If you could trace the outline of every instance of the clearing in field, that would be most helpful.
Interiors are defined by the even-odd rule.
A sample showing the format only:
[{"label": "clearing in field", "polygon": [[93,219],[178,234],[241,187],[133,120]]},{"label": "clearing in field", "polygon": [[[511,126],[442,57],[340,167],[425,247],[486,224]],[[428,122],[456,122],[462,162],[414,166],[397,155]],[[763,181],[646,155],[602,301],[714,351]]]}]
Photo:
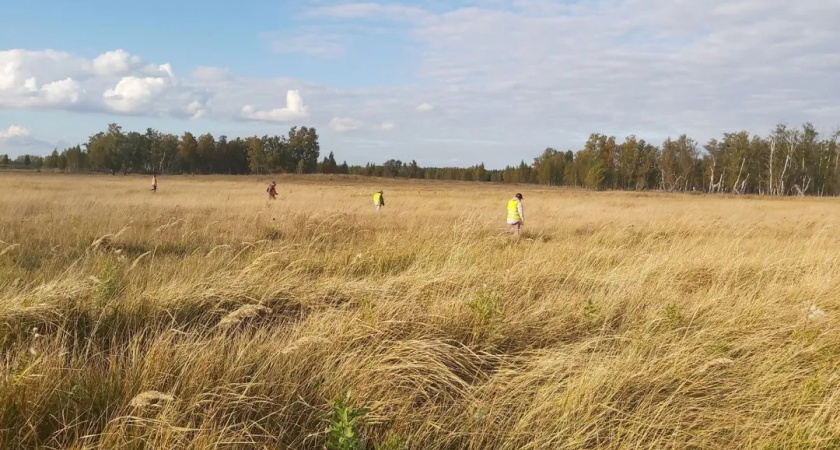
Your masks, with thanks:
[{"label": "clearing in field", "polygon": [[[839,205],[836,199],[771,199],[577,191],[521,186],[319,177],[278,178],[277,201],[269,201],[265,189],[272,178],[163,176],[153,194],[147,177],[1,174],[0,187],[0,448],[112,449],[301,448],[454,449],[693,448],[835,448],[840,445],[840,366]],[[506,235],[505,204],[515,192],[523,192],[527,222],[518,241]],[[378,215],[371,199],[381,187],[388,203]]]}]

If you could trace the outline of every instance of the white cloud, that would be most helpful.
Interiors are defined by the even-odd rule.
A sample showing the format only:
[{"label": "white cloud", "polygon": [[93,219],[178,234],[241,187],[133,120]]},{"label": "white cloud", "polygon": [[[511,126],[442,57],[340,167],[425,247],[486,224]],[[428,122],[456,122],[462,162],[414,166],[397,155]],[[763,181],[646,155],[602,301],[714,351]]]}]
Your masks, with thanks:
[{"label": "white cloud", "polygon": [[298,90],[287,90],[286,107],[267,110],[257,110],[253,105],[247,105],[242,108],[241,113],[241,117],[248,120],[272,122],[286,122],[307,117],[308,115],[308,109],[303,103],[303,99]]},{"label": "white cloud", "polygon": [[74,77],[84,76],[85,61],[67,53],[50,50],[40,51],[8,50],[0,52],[0,107],[20,108],[37,107],[43,108],[66,107],[79,102],[84,92],[80,84]]},{"label": "white cloud", "polygon": [[144,73],[150,76],[167,78],[171,81],[175,82],[176,80],[171,64],[167,63],[166,64],[156,65],[149,65],[144,68]]},{"label": "white cloud", "polygon": [[[235,117],[272,122],[293,120],[308,117],[308,112],[298,92],[289,90],[293,83],[302,86],[312,86],[305,83],[279,78],[257,80],[238,77],[225,68],[201,67],[195,70],[191,77],[183,79],[176,76],[171,64],[145,64],[138,58],[120,49],[104,53],[90,60],[64,52],[50,50],[36,51],[12,50],[0,51],[0,108],[61,109],[83,112],[103,112],[191,118],[205,118],[212,115],[216,119],[229,120]],[[242,107],[242,103],[263,101],[269,92],[288,91],[286,107],[263,110],[253,106]]]},{"label": "white cloud", "polygon": [[383,122],[378,125],[378,129],[386,131],[395,130],[396,126],[394,122],[386,121],[384,122]]},{"label": "white cloud", "polygon": [[39,90],[37,85],[37,81],[34,77],[30,77],[25,80],[23,85],[23,89],[25,92],[32,93],[36,92]]},{"label": "white cloud", "polygon": [[129,73],[133,67],[137,66],[141,61],[139,57],[130,54],[122,49],[119,49],[111,51],[105,52],[94,59],[91,64],[93,72],[100,75],[123,75]]},{"label": "white cloud", "polygon": [[[0,65],[0,90],[7,90],[13,88],[17,82],[19,67],[19,63],[12,61],[6,61],[4,64]],[[8,53],[7,51],[2,53]]]},{"label": "white cloud", "polygon": [[185,110],[192,119],[199,119],[205,117],[208,111],[208,105],[205,104],[197,100],[193,100],[190,104],[186,106]]},{"label": "white cloud", "polygon": [[17,125],[11,125],[4,130],[0,128],[0,141],[2,153],[6,153],[12,156],[23,154],[45,155],[59,144],[57,143],[51,143],[35,138],[27,127]]},{"label": "white cloud", "polygon": [[36,51],[16,50],[0,51],[0,108],[62,109],[75,111],[112,112],[134,114],[177,115],[182,113],[183,108],[176,105],[188,104],[195,100],[203,100],[209,95],[192,85],[181,86],[170,64],[141,64],[140,58],[119,49],[104,53],[90,60],[64,52],[49,50]]},{"label": "white cloud", "polygon": [[11,125],[5,130],[0,130],[0,140],[5,140],[10,138],[21,137],[26,137],[30,136],[30,131],[26,128],[21,126],[15,125]]},{"label": "white cloud", "polygon": [[361,129],[364,124],[360,121],[355,119],[349,118],[335,117],[330,121],[329,126],[332,130],[340,133],[342,132],[353,131]]},{"label": "white cloud", "polygon": [[52,82],[44,85],[40,89],[47,103],[51,104],[74,103],[78,102],[82,91],[80,84],[71,78],[67,78],[62,80]]},{"label": "white cloud", "polygon": [[435,107],[431,104],[428,103],[424,103],[419,105],[414,109],[419,112],[429,112],[435,109]]},{"label": "white cloud", "polygon": [[[67,78],[46,83],[39,87],[37,79],[33,77],[29,77],[22,82],[16,89],[10,89],[6,92],[18,95],[12,95],[8,106],[17,107],[56,107],[72,105],[79,101],[83,91],[79,83],[71,78]],[[2,93],[0,93],[0,107],[2,104]]]},{"label": "white cloud", "polygon": [[169,83],[166,78],[158,77],[143,77],[129,76],[123,78],[112,88],[105,91],[103,97],[105,104],[115,111],[127,113],[137,112],[144,109],[150,105],[155,97],[163,93],[167,88]]},{"label": "white cloud", "polygon": [[[38,51],[31,51],[17,49],[0,51],[0,93],[7,94],[11,92],[19,92],[28,82],[30,86],[34,82],[29,79],[47,79],[56,72],[70,72],[61,77],[75,76],[83,71],[84,60],[74,57],[67,53],[50,50]],[[53,81],[60,78],[56,77]]]}]

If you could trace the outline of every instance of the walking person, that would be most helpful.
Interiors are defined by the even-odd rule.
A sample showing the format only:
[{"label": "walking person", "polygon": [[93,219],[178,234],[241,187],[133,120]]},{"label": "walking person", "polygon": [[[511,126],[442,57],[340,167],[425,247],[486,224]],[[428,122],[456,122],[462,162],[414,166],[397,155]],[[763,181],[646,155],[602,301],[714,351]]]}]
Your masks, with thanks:
[{"label": "walking person", "polygon": [[510,226],[510,233],[515,236],[519,235],[520,228],[524,225],[524,211],[522,201],[523,197],[521,193],[517,193],[512,199],[508,201],[507,208],[507,222]]},{"label": "walking person", "polygon": [[276,200],[277,193],[276,186],[276,182],[272,181],[272,182],[268,187],[266,190],[271,200]]},{"label": "walking person", "polygon": [[154,194],[156,192],[157,188],[157,183],[156,174],[153,174],[152,186],[151,190]]},{"label": "walking person", "polygon": [[380,212],[381,208],[385,206],[384,195],[382,190],[380,190],[374,194],[374,199],[373,197],[376,212]]}]

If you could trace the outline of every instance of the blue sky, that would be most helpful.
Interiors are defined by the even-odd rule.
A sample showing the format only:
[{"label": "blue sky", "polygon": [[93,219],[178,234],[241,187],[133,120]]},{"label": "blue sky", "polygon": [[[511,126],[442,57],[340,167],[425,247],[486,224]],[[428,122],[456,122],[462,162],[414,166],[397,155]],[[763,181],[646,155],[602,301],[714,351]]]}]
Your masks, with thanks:
[{"label": "blue sky", "polygon": [[633,134],[653,142],[684,133],[700,141],[743,129],[765,135],[779,121],[797,125],[808,120],[827,133],[840,127],[840,28],[840,3],[817,0],[712,0],[708,1],[638,0],[566,1],[538,0],[500,0],[391,2],[277,1],[162,1],[80,2],[31,0],[6,2],[0,15],[0,153],[46,153],[53,148],[80,143],[113,121],[129,129],[155,128],[176,134],[187,130],[235,136],[284,132],[296,124],[318,128],[323,150],[354,163],[400,158],[430,165],[465,165],[483,162],[494,168],[531,159],[547,147],[579,149],[592,131],[623,137]]}]

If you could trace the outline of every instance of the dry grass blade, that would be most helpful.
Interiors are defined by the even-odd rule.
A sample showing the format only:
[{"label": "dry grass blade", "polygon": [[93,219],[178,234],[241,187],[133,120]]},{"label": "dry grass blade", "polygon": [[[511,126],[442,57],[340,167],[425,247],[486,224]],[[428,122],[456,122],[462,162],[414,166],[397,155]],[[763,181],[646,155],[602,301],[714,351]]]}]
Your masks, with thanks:
[{"label": "dry grass blade", "polygon": [[6,254],[19,247],[21,246],[18,244],[11,244],[6,246],[3,250],[0,250],[0,256],[2,256]]},{"label": "dry grass blade", "polygon": [[282,354],[289,354],[297,351],[310,345],[314,345],[318,344],[323,345],[327,345],[332,342],[326,338],[315,336],[310,337],[308,336],[300,338],[286,346],[281,349],[280,352]]},{"label": "dry grass blade", "polygon": [[148,251],[135,258],[130,267],[127,271],[132,271],[140,262],[144,257],[149,255],[153,253],[152,251]]},{"label": "dry grass blade", "polygon": [[96,249],[110,244],[121,235],[131,227],[125,226],[119,232],[115,233],[111,233],[103,235],[92,242],[90,246],[91,249]]},{"label": "dry grass blade", "polygon": [[264,314],[268,314],[272,312],[271,308],[262,305],[252,304],[246,304],[248,305],[243,305],[231,312],[221,319],[217,325],[217,329],[226,330],[237,325],[247,319],[253,318]]},{"label": "dry grass blade", "polygon": [[141,409],[151,407],[158,407],[169,403],[175,400],[174,396],[156,391],[150,390],[141,393],[132,398],[129,404],[132,407]]},{"label": "dry grass blade", "polygon": [[726,366],[731,365],[734,361],[729,358],[717,358],[707,363],[700,368],[697,372],[699,374],[705,373],[711,369],[717,367]]}]

